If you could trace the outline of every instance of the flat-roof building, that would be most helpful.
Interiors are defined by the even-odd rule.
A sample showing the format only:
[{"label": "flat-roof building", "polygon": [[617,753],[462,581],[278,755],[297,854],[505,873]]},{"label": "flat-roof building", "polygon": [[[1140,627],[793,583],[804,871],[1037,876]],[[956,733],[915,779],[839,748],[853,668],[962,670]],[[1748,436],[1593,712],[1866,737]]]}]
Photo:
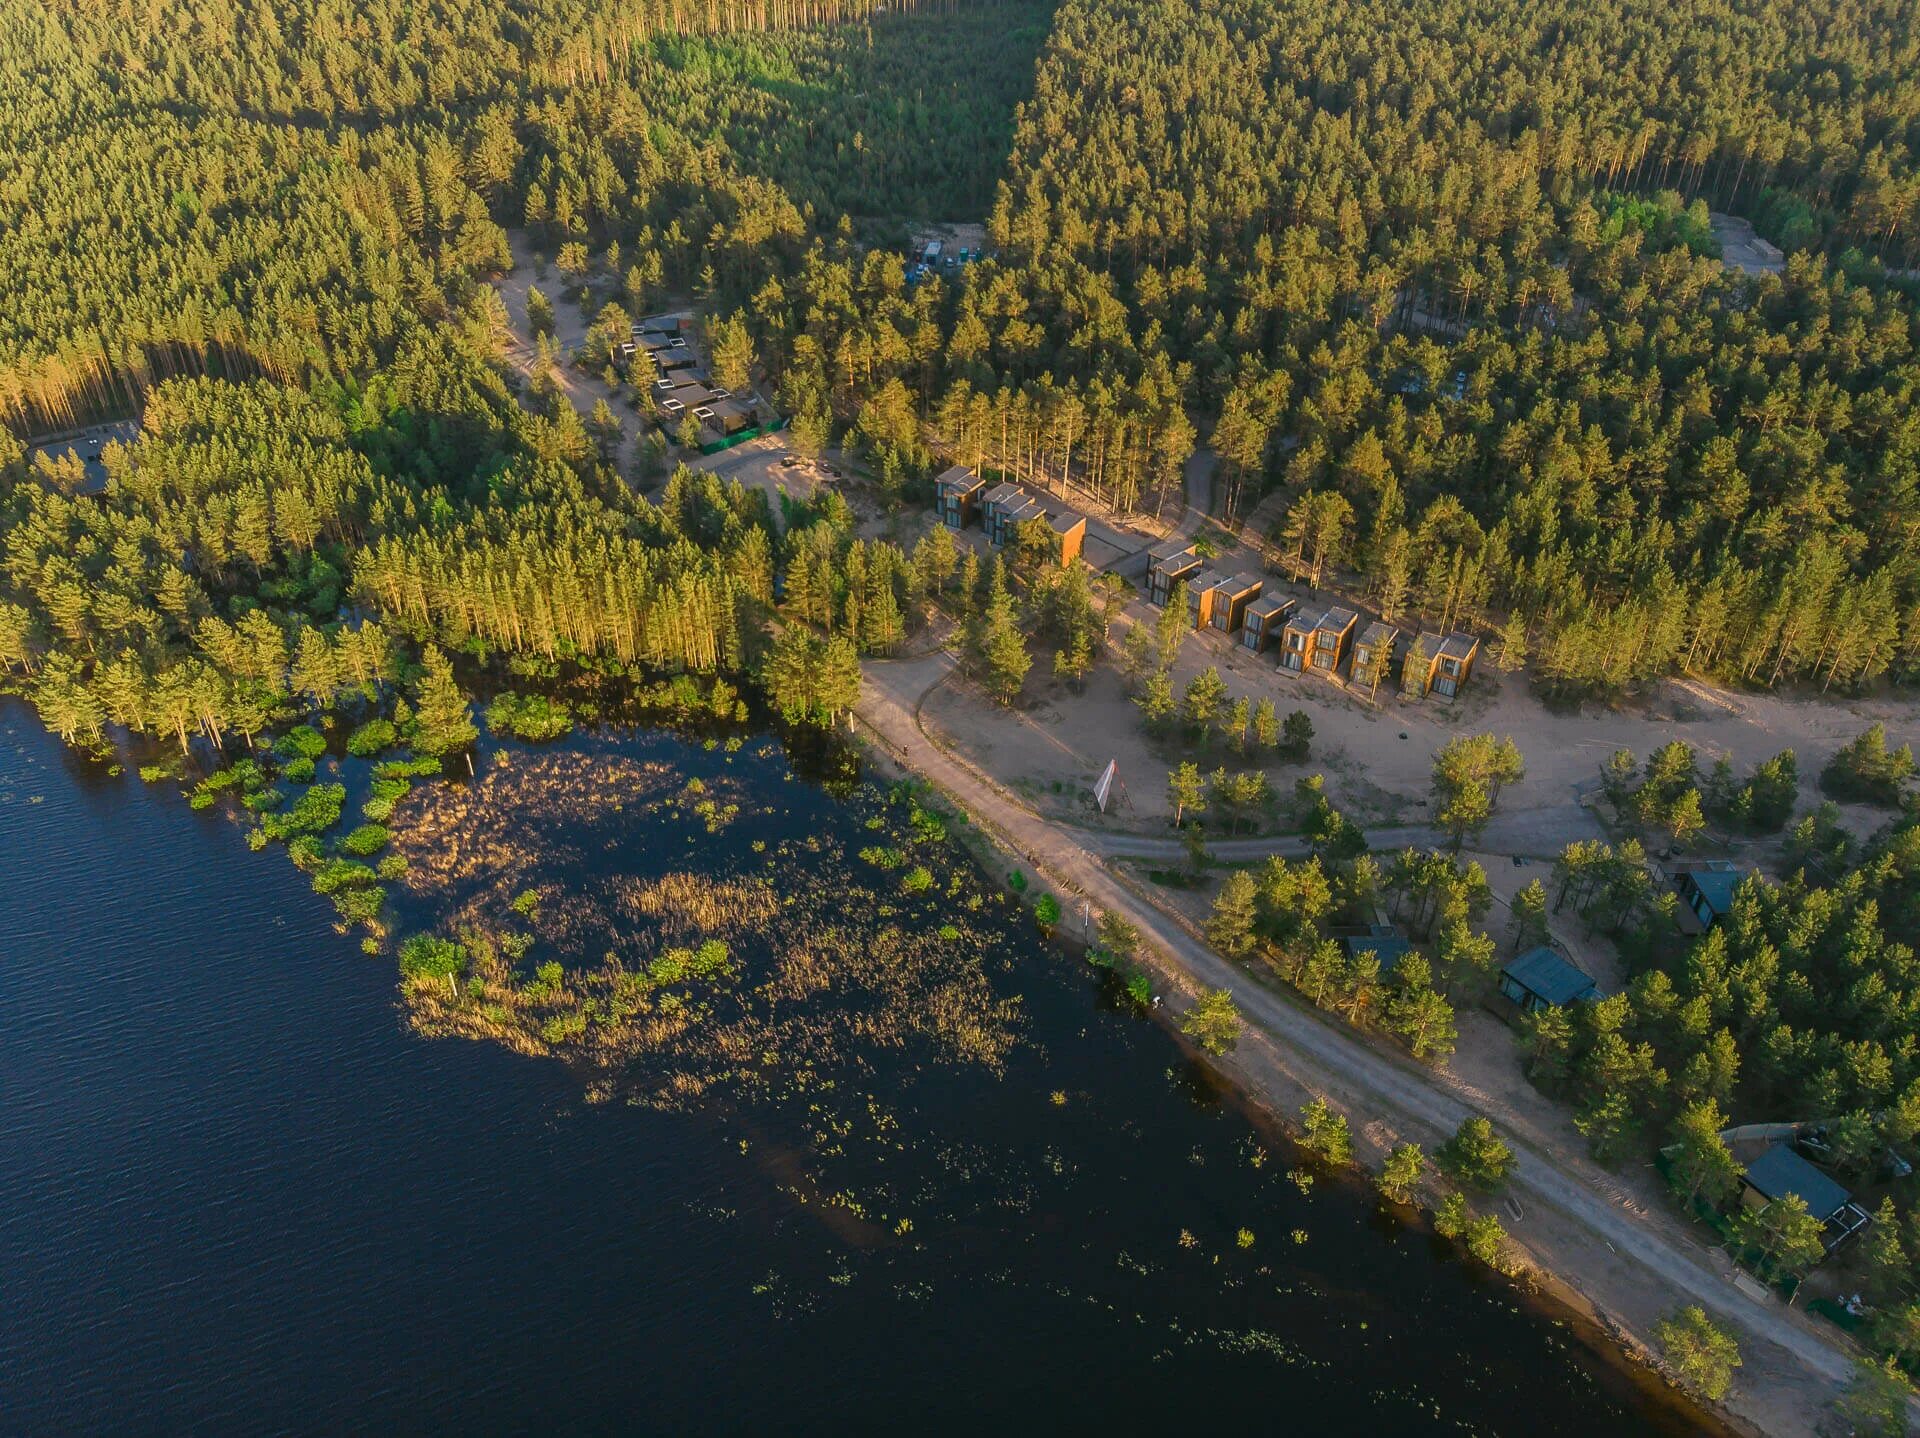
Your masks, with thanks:
[{"label": "flat-roof building", "polygon": [[1829,1255],[1871,1221],[1865,1211],[1853,1202],[1850,1192],[1783,1142],[1773,1145],[1747,1163],[1742,1179],[1741,1204],[1750,1209],[1760,1209],[1782,1198],[1797,1197],[1805,1204],[1807,1211],[1823,1225],[1823,1242]]},{"label": "flat-roof building", "polygon": [[1367,625],[1354,642],[1350,681],[1356,687],[1366,689],[1371,697],[1386,678],[1400,634],[1396,628],[1380,620]]},{"label": "flat-roof building", "polygon": [[1312,656],[1312,667],[1329,676],[1335,676],[1345,658],[1358,622],[1358,615],[1350,609],[1336,607],[1326,611],[1316,628]]},{"label": "flat-roof building", "polygon": [[981,499],[987,488],[985,480],[968,467],[956,465],[941,473],[935,480],[937,511],[942,522],[952,529],[961,529],[972,523],[979,513]]},{"label": "flat-roof building", "polygon": [[1176,539],[1162,543],[1149,550],[1148,603],[1163,607],[1168,601],[1175,585],[1184,579],[1190,579],[1202,566],[1190,542]]},{"label": "flat-roof building", "polygon": [[1209,624],[1215,631],[1232,634],[1241,627],[1248,605],[1260,596],[1263,581],[1255,575],[1241,573],[1216,584],[1213,600],[1209,608]]},{"label": "flat-roof building", "polygon": [[1281,634],[1280,667],[1291,672],[1303,672],[1312,665],[1318,630],[1326,615],[1324,610],[1304,610],[1296,608],[1285,619]]},{"label": "flat-roof building", "polygon": [[1229,579],[1219,571],[1208,569],[1188,579],[1188,616],[1190,624],[1196,629],[1210,627],[1216,590]]},{"label": "flat-roof building", "polygon": [[1297,600],[1275,595],[1263,595],[1246,606],[1241,633],[1243,646],[1255,652],[1259,652],[1279,639],[1287,617],[1297,606]]}]

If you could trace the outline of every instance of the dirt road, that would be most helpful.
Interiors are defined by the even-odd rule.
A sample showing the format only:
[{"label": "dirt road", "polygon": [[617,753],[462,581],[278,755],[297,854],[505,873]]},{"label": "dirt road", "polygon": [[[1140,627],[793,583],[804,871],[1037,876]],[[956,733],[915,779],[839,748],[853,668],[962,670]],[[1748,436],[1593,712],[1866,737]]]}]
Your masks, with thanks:
[{"label": "dirt road", "polygon": [[[1432,1147],[1472,1111],[1435,1071],[1372,1046],[1265,987],[1208,948],[1185,922],[1144,899],[1104,866],[1103,845],[1129,836],[1092,836],[1042,818],[971,765],[931,742],[918,721],[920,701],[955,668],[951,654],[868,666],[856,717],[900,762],[947,793],[1009,852],[1020,856],[1062,894],[1070,917],[1082,909],[1121,913],[1140,929],[1179,994],[1171,1002],[1177,1011],[1201,988],[1230,988],[1250,1028],[1230,1066],[1276,1109],[1286,1111],[1301,1088],[1322,1093],[1351,1111],[1357,1131],[1383,1125]],[[1629,1195],[1577,1174],[1518,1130],[1507,1128],[1518,1155],[1512,1190],[1523,1203],[1545,1205],[1561,1217],[1558,1225],[1542,1214],[1515,1232],[1549,1270],[1572,1276],[1582,1294],[1608,1316],[1644,1338],[1652,1323],[1677,1304],[1694,1301],[1741,1331],[1747,1359],[1736,1407],[1769,1432],[1810,1432],[1821,1407],[1852,1370],[1848,1355],[1785,1308],[1747,1297],[1672,1220],[1649,1212]]]}]

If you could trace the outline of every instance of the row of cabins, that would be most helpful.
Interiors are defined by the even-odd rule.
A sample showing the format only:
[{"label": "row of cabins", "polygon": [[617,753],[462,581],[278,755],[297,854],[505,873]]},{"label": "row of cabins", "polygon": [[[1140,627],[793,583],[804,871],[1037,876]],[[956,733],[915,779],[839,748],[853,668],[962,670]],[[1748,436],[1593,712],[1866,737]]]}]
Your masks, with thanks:
[{"label": "row of cabins", "polygon": [[[1295,598],[1262,595],[1262,580],[1247,574],[1229,576],[1205,568],[1189,543],[1174,539],[1149,551],[1148,600],[1164,608],[1178,584],[1187,585],[1189,615],[1194,627],[1240,634],[1243,646],[1256,653],[1278,645],[1280,668],[1296,673],[1317,672],[1335,677],[1350,661],[1349,684],[1373,692],[1387,680],[1403,637],[1402,631],[1378,620],[1361,628],[1359,615],[1349,608],[1303,609]],[[1468,633],[1446,635],[1420,634],[1402,658],[1400,686],[1403,696],[1419,700],[1431,692],[1454,698],[1470,679],[1480,641]]]},{"label": "row of cabins", "polygon": [[726,389],[713,384],[699,364],[698,352],[692,347],[677,318],[658,318],[634,323],[632,340],[620,345],[621,357],[629,358],[642,349],[651,356],[656,374],[652,387],[652,400],[666,423],[679,424],[688,413],[723,438],[749,430],[758,422],[752,409]]},{"label": "row of cabins", "polygon": [[987,481],[965,466],[953,466],[935,478],[936,508],[941,521],[954,530],[964,529],[979,519],[990,545],[999,549],[1016,540],[1023,526],[1037,520],[1045,522],[1050,539],[1049,559],[1063,566],[1082,556],[1087,528],[1087,518],[1061,505],[1044,505],[1017,484],[1003,483],[989,487]]}]

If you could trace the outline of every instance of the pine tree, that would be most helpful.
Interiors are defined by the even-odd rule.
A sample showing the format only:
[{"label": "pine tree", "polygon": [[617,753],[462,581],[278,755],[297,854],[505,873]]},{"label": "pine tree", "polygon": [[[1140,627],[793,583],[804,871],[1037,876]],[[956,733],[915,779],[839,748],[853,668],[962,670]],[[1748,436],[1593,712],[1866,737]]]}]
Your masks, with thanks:
[{"label": "pine tree", "polygon": [[414,704],[414,725],[410,741],[413,748],[423,755],[438,756],[464,748],[477,740],[478,732],[473,722],[470,704],[455,682],[450,661],[437,647],[429,645],[422,654],[423,673],[416,688]]}]

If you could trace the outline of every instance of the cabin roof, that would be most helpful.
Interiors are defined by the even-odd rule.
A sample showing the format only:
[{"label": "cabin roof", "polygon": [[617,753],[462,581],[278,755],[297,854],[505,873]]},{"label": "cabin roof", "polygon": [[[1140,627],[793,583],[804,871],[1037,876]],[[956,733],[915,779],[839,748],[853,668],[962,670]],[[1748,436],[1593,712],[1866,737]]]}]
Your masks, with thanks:
[{"label": "cabin roof", "polygon": [[1259,577],[1244,572],[1222,580],[1218,587],[1224,588],[1236,595],[1258,590],[1264,581]]},{"label": "cabin roof", "polygon": [[1084,527],[1086,523],[1085,517],[1069,509],[1063,509],[1047,514],[1048,522],[1055,532],[1063,536],[1070,534],[1075,530]]},{"label": "cabin roof", "polygon": [[1745,876],[1736,870],[1716,870],[1693,870],[1684,876],[1705,899],[1716,914],[1724,914],[1730,910],[1735,893]]},{"label": "cabin roof", "polygon": [[1477,648],[1479,642],[1476,637],[1465,633],[1455,633],[1446,637],[1440,644],[1438,652],[1442,656],[1452,658],[1469,658]]},{"label": "cabin roof", "polygon": [[997,506],[1004,505],[1016,499],[1026,499],[1025,491],[1019,486],[1009,482],[1003,482],[989,491],[986,497],[986,503]]},{"label": "cabin roof", "polygon": [[1537,946],[1511,960],[1500,972],[1551,1005],[1562,1005],[1591,994],[1597,988],[1592,977],[1546,946]]},{"label": "cabin roof", "polygon": [[1291,630],[1312,631],[1317,630],[1326,619],[1326,611],[1311,611],[1301,610],[1296,612],[1288,619],[1286,627]]},{"label": "cabin roof", "polygon": [[1177,558],[1193,555],[1193,547],[1190,541],[1175,538],[1151,547],[1148,552],[1150,560],[1153,564],[1158,565]]},{"label": "cabin roof", "polygon": [[1341,633],[1350,629],[1357,623],[1358,617],[1354,611],[1339,607],[1335,607],[1327,611],[1318,624],[1319,629]]},{"label": "cabin roof", "polygon": [[1376,647],[1397,641],[1400,633],[1396,628],[1381,621],[1374,621],[1363,631],[1358,642],[1364,647]]},{"label": "cabin roof", "polygon": [[1805,1160],[1785,1143],[1776,1143],[1746,1165],[1745,1183],[1770,1201],[1791,1195],[1800,1197],[1814,1217],[1824,1222],[1850,1202],[1851,1194],[1832,1178]]},{"label": "cabin roof", "polygon": [[1352,935],[1342,938],[1341,943],[1349,960],[1357,959],[1362,953],[1373,952],[1377,958],[1382,976],[1390,974],[1403,956],[1412,951],[1413,946],[1408,939],[1390,930],[1384,933],[1376,932],[1366,935]]},{"label": "cabin roof", "polygon": [[981,487],[985,481],[966,466],[954,465],[936,477],[936,487],[946,493],[970,493]]},{"label": "cabin roof", "polygon": [[1253,601],[1246,610],[1246,614],[1249,619],[1258,617],[1264,619],[1283,612],[1293,604],[1292,600],[1276,595],[1266,595]]}]

